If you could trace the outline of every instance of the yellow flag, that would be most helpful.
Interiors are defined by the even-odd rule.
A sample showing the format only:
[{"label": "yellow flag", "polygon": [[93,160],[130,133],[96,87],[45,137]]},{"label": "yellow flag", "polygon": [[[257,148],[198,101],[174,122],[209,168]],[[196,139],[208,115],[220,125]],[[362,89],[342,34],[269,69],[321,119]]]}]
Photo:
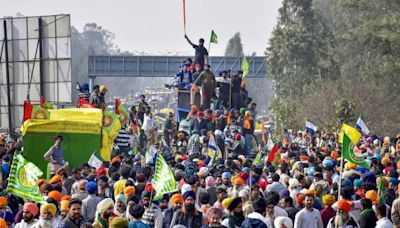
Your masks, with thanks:
[{"label": "yellow flag", "polygon": [[361,137],[361,133],[355,128],[351,126],[344,123],[343,122],[341,129],[339,137],[339,143],[342,144],[343,142],[343,136],[345,132],[348,137],[349,137],[352,142],[352,143],[356,145]]}]

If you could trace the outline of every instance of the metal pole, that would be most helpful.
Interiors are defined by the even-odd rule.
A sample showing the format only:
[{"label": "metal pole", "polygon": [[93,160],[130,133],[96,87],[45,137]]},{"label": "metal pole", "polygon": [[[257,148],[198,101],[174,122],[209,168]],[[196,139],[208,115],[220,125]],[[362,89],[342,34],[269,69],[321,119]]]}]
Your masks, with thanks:
[{"label": "metal pole", "polygon": [[9,62],[8,47],[7,28],[7,24],[6,20],[3,20],[4,36],[4,41],[5,55],[6,73],[7,92],[8,111],[8,124],[9,132],[13,131],[12,130],[12,121],[11,94],[10,81]]},{"label": "metal pole", "polygon": [[39,67],[40,83],[40,97],[45,97],[44,90],[44,75],[43,68],[44,70],[43,53],[43,40],[42,35],[43,31],[42,26],[43,22],[41,17],[39,17],[38,20],[39,27],[38,29],[38,33],[39,51],[39,63],[40,69]]}]

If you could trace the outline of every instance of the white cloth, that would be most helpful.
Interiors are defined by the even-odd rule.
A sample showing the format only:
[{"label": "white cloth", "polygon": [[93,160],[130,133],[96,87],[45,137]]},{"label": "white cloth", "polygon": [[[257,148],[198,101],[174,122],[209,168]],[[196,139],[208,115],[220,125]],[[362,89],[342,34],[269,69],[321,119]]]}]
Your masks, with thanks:
[{"label": "white cloth", "polygon": [[293,227],[293,223],[291,219],[287,217],[283,217],[282,216],[278,217],[274,220],[274,224],[275,228],[277,228],[281,227],[282,224],[285,225],[286,228],[291,228]]},{"label": "white cloth", "polygon": [[36,219],[33,220],[35,221],[30,224],[27,224],[23,219],[19,224],[18,222],[15,226],[15,228],[31,228],[31,227],[33,228],[38,222],[38,220]]},{"label": "white cloth", "polygon": [[248,217],[248,218],[252,219],[256,219],[260,220],[268,227],[272,227],[272,225],[268,219],[260,214],[256,212],[253,212],[249,214]]},{"label": "white cloth", "polygon": [[298,212],[295,217],[294,228],[323,228],[323,224],[322,219],[320,213],[317,209],[313,209],[312,211],[308,210],[305,208],[304,208]]},{"label": "white cloth", "polygon": [[376,224],[376,227],[374,228],[392,228],[393,226],[392,222],[386,217],[379,219]]}]

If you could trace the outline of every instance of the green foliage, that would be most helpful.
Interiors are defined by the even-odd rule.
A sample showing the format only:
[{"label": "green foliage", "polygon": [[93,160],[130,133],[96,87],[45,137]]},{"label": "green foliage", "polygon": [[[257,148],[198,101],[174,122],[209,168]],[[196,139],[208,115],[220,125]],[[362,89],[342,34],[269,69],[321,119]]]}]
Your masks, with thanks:
[{"label": "green foliage", "polygon": [[[313,119],[321,128],[336,130],[341,122],[353,123],[359,115],[363,114],[373,133],[396,135],[400,130],[400,125],[394,123],[400,122],[400,100],[397,96],[400,92],[400,13],[400,1],[384,0],[380,1],[360,0],[283,0],[282,6],[279,11],[280,15],[266,51],[268,66],[268,76],[272,81],[276,95],[275,99],[290,101],[296,113],[288,115],[283,113],[282,109],[272,109],[278,120],[285,121],[277,124],[289,128],[293,122],[301,122],[305,118]],[[277,116],[283,115],[284,119]]]},{"label": "green foliage", "polygon": [[337,124],[338,127],[342,125],[344,123],[352,123],[356,120],[355,107],[355,103],[352,101],[346,99],[342,99],[334,103],[335,109],[335,118],[338,125]]},{"label": "green foliage", "polygon": [[230,57],[240,57],[244,55],[243,53],[243,49],[240,34],[240,32],[237,32],[228,42],[225,52],[225,56]]}]

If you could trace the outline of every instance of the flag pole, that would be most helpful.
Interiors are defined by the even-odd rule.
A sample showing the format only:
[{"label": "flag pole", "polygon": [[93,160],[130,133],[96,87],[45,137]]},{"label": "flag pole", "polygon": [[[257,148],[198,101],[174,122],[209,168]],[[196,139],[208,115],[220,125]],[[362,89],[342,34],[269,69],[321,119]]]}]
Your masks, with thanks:
[{"label": "flag pole", "polygon": [[186,7],[185,0],[183,0],[183,17],[184,29],[184,33],[186,36]]},{"label": "flag pole", "polygon": [[339,169],[340,167],[339,172],[339,179],[338,194],[338,200],[342,199],[341,198],[341,187],[342,181],[343,165],[344,158],[343,155],[343,145],[342,143],[341,156],[340,166]]}]

